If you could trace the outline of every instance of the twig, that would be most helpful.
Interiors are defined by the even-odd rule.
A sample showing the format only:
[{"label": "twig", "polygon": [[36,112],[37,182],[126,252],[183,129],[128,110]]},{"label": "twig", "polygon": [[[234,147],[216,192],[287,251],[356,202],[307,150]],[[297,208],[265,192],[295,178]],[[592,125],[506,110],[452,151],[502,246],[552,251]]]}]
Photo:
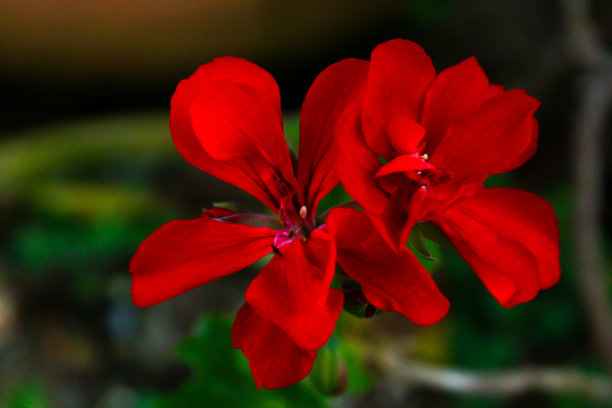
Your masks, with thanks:
[{"label": "twig", "polygon": [[452,394],[504,398],[521,395],[530,392],[538,392],[557,395],[579,395],[592,400],[608,402],[612,401],[612,378],[603,376],[588,375],[579,370],[567,368],[528,368],[509,371],[481,371],[443,367],[433,365],[402,358],[392,351],[387,351],[380,354],[376,362],[381,370],[392,378],[401,381],[403,385],[419,386],[437,390],[441,390]]},{"label": "twig", "polygon": [[562,0],[562,11],[564,15],[566,30],[568,48],[571,55],[586,66],[592,66],[598,64],[602,58],[606,53],[601,42],[598,37],[595,25],[589,15],[590,5],[590,0]]},{"label": "twig", "polygon": [[612,98],[612,60],[602,47],[596,35],[595,27],[588,15],[588,0],[563,0],[568,32],[568,44],[571,53],[586,70],[581,82],[582,88],[577,112],[574,135],[576,198],[575,224],[576,238],[576,265],[580,274],[582,295],[585,307],[592,324],[595,340],[609,370],[612,370],[612,305],[607,294],[607,278],[605,274],[601,243],[602,232],[600,225],[603,196],[603,137],[606,117]]},{"label": "twig", "polygon": [[612,96],[612,74],[602,74],[594,72],[588,75],[579,108],[574,138],[575,142],[574,148],[576,153],[575,167],[577,200],[575,216],[576,242],[576,262],[580,277],[585,306],[592,323],[596,341],[610,371],[612,370],[612,306],[607,295],[608,286],[601,246],[602,233],[600,223],[603,198],[603,132],[604,124]]}]

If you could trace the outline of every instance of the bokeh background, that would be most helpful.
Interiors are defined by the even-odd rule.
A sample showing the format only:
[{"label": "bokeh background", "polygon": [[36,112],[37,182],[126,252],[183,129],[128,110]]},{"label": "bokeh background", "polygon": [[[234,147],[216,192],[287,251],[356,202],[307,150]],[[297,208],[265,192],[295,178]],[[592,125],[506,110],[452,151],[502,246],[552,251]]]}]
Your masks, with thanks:
[{"label": "bokeh background", "polygon": [[[612,2],[605,0],[403,0],[319,0],[290,2],[278,0],[0,0],[0,315],[0,406],[26,408],[135,407],[595,407],[612,406],[612,251],[610,103],[612,96]],[[367,58],[376,44],[400,36],[423,45],[439,71],[474,54],[493,82],[509,88],[523,88],[540,100],[540,146],[534,158],[519,170],[490,180],[489,185],[520,186],[551,200],[560,221],[563,274],[560,283],[529,303],[507,310],[498,305],[453,249],[430,248],[440,261],[426,263],[451,303],[450,314],[433,327],[419,328],[397,314],[386,313],[369,320],[345,314],[315,368],[319,374],[283,391],[257,391],[241,353],[230,348],[229,326],[249,283],[261,264],[154,307],[139,310],[131,304],[128,264],[139,243],[158,226],[173,219],[193,218],[213,202],[234,201],[249,209],[259,205],[244,193],[189,166],[175,150],[168,132],[169,101],[177,83],[215,56],[230,55],[247,58],[271,72],[280,85],[289,142],[295,146],[298,109],[311,81],[328,65],[346,57]],[[335,390],[334,374],[339,363],[347,373],[346,391],[338,396],[325,395]],[[343,195],[336,191],[327,204],[335,204]]]}]

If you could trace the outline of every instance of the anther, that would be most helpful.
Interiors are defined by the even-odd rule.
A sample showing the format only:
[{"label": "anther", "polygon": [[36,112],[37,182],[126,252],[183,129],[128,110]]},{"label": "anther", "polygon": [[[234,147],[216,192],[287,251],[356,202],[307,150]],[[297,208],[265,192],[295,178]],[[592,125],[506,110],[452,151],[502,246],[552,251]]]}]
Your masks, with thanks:
[{"label": "anther", "polygon": [[306,206],[302,206],[299,211],[299,214],[302,219],[305,219],[307,215],[307,210]]},{"label": "anther", "polygon": [[424,154],[421,156],[423,160],[427,161],[429,157],[428,154]]}]

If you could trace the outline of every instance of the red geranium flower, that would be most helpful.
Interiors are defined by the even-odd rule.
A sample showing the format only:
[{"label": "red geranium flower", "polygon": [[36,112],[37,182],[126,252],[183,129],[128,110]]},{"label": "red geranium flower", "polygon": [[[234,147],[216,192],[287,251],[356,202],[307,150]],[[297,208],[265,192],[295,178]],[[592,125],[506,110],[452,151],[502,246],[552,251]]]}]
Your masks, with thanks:
[{"label": "red geranium flower", "polygon": [[343,160],[338,168],[341,180],[348,193],[362,205],[389,243],[403,248],[416,222],[430,221],[439,227],[497,300],[506,308],[532,299],[540,289],[551,287],[560,278],[558,226],[553,209],[545,200],[523,190],[508,188],[483,188],[483,182],[489,175],[506,172],[520,166],[534,154],[537,144],[537,122],[533,115],[540,103],[521,90],[505,91],[501,86],[491,85],[475,58],[470,58],[437,74],[430,59],[420,46],[407,40],[393,40],[374,48],[367,73],[360,79],[366,82],[365,91],[356,95],[355,103],[362,107],[346,114],[341,148]]},{"label": "red geranium flower", "polygon": [[139,306],[153,305],[241,269],[270,253],[275,254],[247,289],[245,305],[239,311],[232,330],[233,344],[248,357],[256,383],[269,389],[287,386],[304,378],[311,369],[317,350],[327,342],[343,305],[343,292],[330,287],[337,260],[348,275],[359,282],[367,298],[380,308],[400,312],[420,324],[433,324],[446,314],[448,303],[414,255],[406,250],[395,253],[385,242],[365,214],[349,209],[335,209],[328,219],[328,225],[318,225],[315,215],[318,202],[337,184],[337,153],[333,141],[336,125],[352,108],[348,102],[358,99],[353,95],[363,92],[364,61],[346,60],[329,67],[319,75],[306,96],[301,112],[299,156],[295,172],[283,134],[279,91],[274,79],[264,70],[242,59],[224,57],[202,66],[189,78],[179,84],[171,102],[170,129],[176,147],[186,160],[203,171],[239,187],[257,198],[279,216],[240,214],[218,208],[205,211],[199,219],[171,222],[159,228],[141,244],[130,265],[133,302]]}]

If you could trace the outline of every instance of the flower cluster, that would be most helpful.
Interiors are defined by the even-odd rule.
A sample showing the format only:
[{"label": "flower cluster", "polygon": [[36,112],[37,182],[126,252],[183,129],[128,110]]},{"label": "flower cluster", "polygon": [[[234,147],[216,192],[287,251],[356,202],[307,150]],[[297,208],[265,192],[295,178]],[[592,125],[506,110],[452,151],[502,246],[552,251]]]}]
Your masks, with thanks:
[{"label": "flower cluster", "polygon": [[[180,82],[171,100],[170,123],[171,137],[182,156],[192,165],[253,195],[275,214],[242,214],[223,208],[206,209],[198,219],[173,221],[157,229],[141,244],[130,265],[133,301],[138,306],[153,305],[237,271],[269,254],[273,257],[250,284],[232,329],[232,343],[248,357],[256,385],[271,389],[288,386],[304,378],[311,370],[317,351],[328,341],[347,297],[357,297],[373,307],[401,313],[420,326],[436,323],[447,313],[449,303],[415,255],[405,245],[412,231],[426,221],[438,226],[502,306],[509,307],[532,299],[539,290],[553,285],[560,276],[557,221],[549,203],[523,190],[482,187],[488,175],[508,171],[524,163],[536,150],[538,125],[533,115],[539,103],[521,90],[506,91],[490,83],[473,57],[437,74],[427,54],[416,43],[394,39],[375,48],[370,61],[347,59],[330,66],[317,77],[306,96],[300,114],[300,136],[298,160],[294,162],[283,135],[279,90],[273,78],[261,68],[240,58],[222,57],[200,67],[191,77]],[[340,182],[361,208],[342,206],[332,209],[324,219],[317,215],[318,202]],[[359,285],[337,289],[330,286],[337,272]]]}]

